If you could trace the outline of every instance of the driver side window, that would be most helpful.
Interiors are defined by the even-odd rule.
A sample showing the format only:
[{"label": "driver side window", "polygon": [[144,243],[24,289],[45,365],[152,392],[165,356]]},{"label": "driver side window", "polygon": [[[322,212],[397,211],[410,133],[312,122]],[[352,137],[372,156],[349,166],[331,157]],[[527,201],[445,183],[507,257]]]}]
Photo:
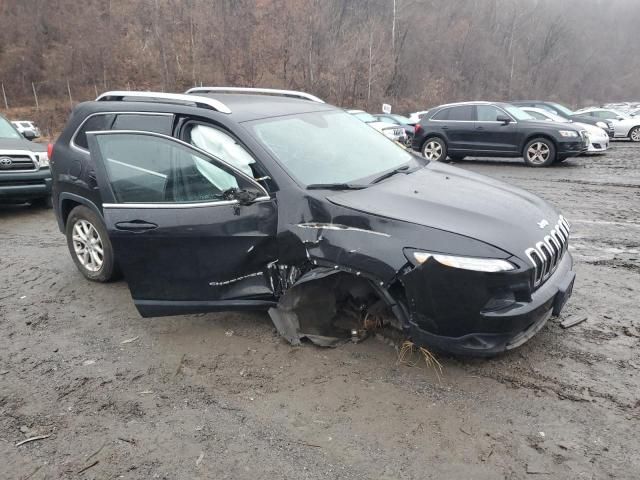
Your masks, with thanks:
[{"label": "driver side window", "polygon": [[146,134],[115,133],[95,136],[110,184],[118,203],[174,203],[211,202],[227,200],[229,189],[254,189],[248,180],[234,174],[196,151],[169,139]]}]

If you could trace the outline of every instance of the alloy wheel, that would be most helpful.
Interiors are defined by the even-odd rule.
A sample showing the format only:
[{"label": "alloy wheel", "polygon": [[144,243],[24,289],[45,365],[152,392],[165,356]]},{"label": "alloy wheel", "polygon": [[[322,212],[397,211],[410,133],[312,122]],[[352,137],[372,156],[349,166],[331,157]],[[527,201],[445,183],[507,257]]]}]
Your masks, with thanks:
[{"label": "alloy wheel", "polygon": [[635,142],[640,142],[640,128],[635,128],[631,133],[631,140]]},{"label": "alloy wheel", "polygon": [[102,268],[104,260],[104,251],[102,241],[96,228],[88,221],[80,218],[74,225],[72,238],[75,253],[81,265],[89,271],[96,272]]},{"label": "alloy wheel", "polygon": [[542,142],[535,142],[528,147],[527,153],[527,157],[529,161],[533,164],[543,164],[548,160],[550,155],[550,151],[549,146]]},{"label": "alloy wheel", "polygon": [[442,155],[443,151],[442,145],[438,142],[434,141],[429,141],[423,149],[423,154],[425,158],[436,161],[440,159]]}]

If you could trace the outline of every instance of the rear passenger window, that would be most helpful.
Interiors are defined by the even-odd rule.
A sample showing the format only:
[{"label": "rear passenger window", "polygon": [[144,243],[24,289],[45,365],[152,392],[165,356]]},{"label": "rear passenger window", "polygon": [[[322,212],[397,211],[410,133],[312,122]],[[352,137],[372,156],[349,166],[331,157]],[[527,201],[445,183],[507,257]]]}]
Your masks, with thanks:
[{"label": "rear passenger window", "polygon": [[100,131],[109,130],[114,120],[115,114],[99,114],[88,118],[84,123],[81,128],[76,134],[73,143],[77,146],[82,148],[88,150],[88,146],[86,133],[90,131]]},{"label": "rear passenger window", "polygon": [[435,114],[432,118],[434,120],[448,120],[449,118],[449,111],[452,110],[447,108],[442,110],[441,110]]},{"label": "rear passenger window", "polygon": [[448,120],[459,121],[469,121],[473,120],[473,105],[466,105],[464,106],[460,106],[454,107],[449,110],[449,115]]},{"label": "rear passenger window", "polygon": [[173,123],[173,115],[152,115],[130,114],[118,114],[111,128],[113,130],[128,130],[145,131],[167,135],[171,136]]}]

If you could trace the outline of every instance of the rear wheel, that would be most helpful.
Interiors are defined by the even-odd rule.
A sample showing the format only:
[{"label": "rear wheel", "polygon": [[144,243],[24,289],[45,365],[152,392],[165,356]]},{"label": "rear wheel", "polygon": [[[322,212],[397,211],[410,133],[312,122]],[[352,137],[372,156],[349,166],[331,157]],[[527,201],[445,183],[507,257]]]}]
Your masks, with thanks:
[{"label": "rear wheel", "polygon": [[524,160],[527,165],[531,167],[545,167],[551,165],[556,159],[556,149],[553,143],[549,140],[545,138],[535,138],[527,143],[524,149]]},{"label": "rear wheel", "polygon": [[107,282],[116,278],[117,274],[113,251],[106,229],[100,216],[85,206],[77,206],[70,213],[66,225],[66,233],[68,248],[75,264],[82,274],[89,280],[100,282]]},{"label": "rear wheel", "polygon": [[636,126],[630,131],[629,136],[630,140],[634,142],[640,142],[640,126]]},{"label": "rear wheel", "polygon": [[437,137],[431,137],[426,139],[423,145],[422,149],[422,153],[425,158],[432,161],[444,161],[447,157],[447,147],[445,142],[441,138]]}]

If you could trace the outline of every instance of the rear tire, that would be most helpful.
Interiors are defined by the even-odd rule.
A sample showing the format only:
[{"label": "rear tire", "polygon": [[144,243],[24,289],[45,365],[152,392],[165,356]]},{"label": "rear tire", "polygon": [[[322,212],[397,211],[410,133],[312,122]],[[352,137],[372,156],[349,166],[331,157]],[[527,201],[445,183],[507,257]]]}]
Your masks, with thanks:
[{"label": "rear tire", "polygon": [[424,158],[433,161],[445,161],[447,157],[447,146],[445,142],[441,138],[437,137],[430,137],[425,140],[421,149],[421,152]]},{"label": "rear tire", "polygon": [[119,275],[115,262],[112,246],[105,226],[100,216],[90,209],[84,206],[77,206],[69,214],[66,224],[66,234],[69,251],[78,270],[89,280],[99,282],[108,282],[116,279]]},{"label": "rear tire", "polygon": [[546,167],[552,164],[556,161],[556,148],[552,141],[542,137],[540,138],[535,138],[529,141],[526,145],[523,152],[523,157],[526,164],[531,167]]},{"label": "rear tire", "polygon": [[629,137],[632,142],[640,142],[640,126],[635,126],[629,133]]}]

